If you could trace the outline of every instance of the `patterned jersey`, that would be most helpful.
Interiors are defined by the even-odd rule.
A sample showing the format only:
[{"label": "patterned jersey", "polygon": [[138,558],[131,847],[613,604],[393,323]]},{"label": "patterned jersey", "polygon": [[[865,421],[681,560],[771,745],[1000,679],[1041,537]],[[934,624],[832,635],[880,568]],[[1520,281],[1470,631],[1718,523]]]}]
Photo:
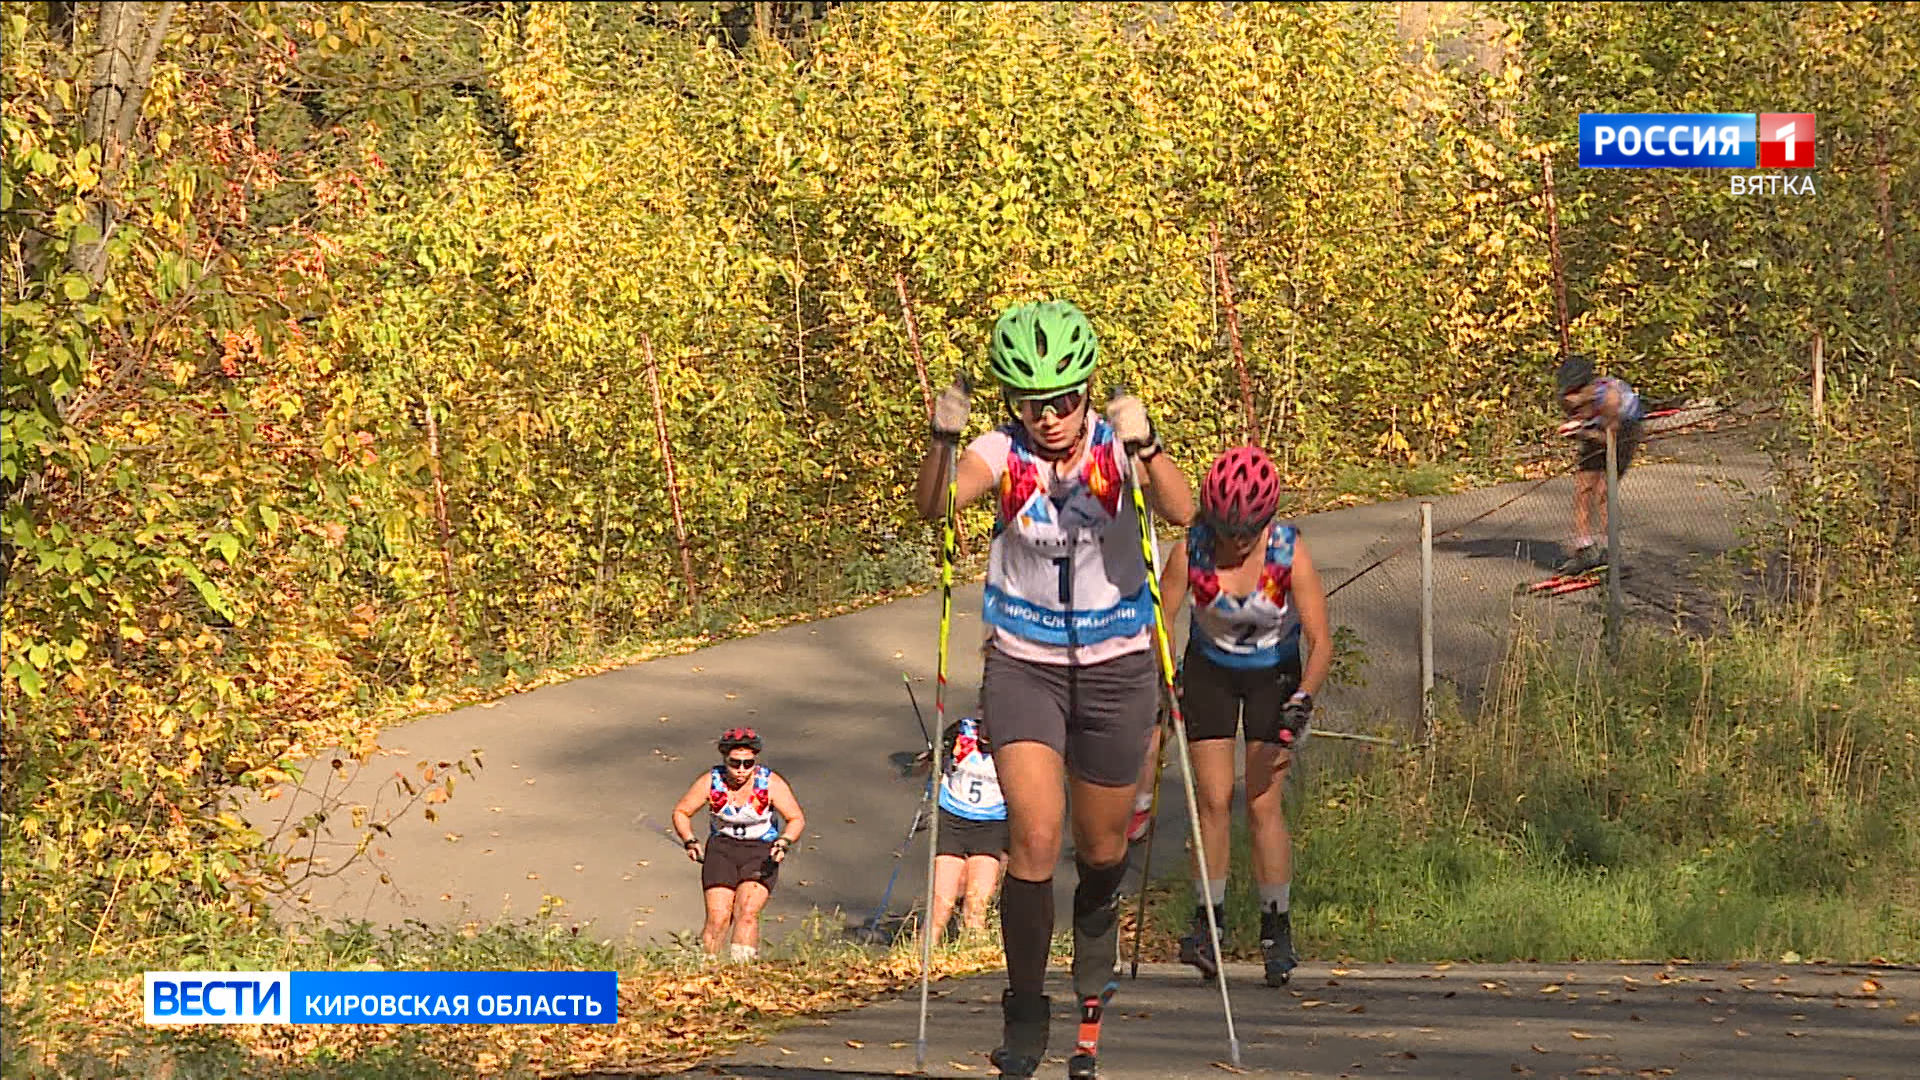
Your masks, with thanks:
[{"label": "patterned jersey", "polygon": [[997,821],[1007,819],[1007,806],[999,784],[993,759],[981,746],[979,738],[979,720],[969,717],[958,721],[958,736],[953,741],[951,756],[939,798],[939,807],[961,818],[976,821]]},{"label": "patterned jersey", "polygon": [[1595,378],[1591,414],[1584,419],[1583,430],[1604,438],[1609,407],[1622,425],[1634,424],[1644,419],[1646,408],[1638,394],[1623,380],[1609,376]]},{"label": "patterned jersey", "polygon": [[1269,528],[1261,574],[1253,591],[1245,599],[1232,596],[1223,591],[1215,561],[1215,532],[1207,525],[1197,521],[1187,532],[1188,580],[1192,603],[1191,637],[1209,659],[1224,667],[1244,669],[1298,664],[1300,622],[1291,595],[1291,569],[1298,532],[1294,527],[1275,521]]},{"label": "patterned jersey", "polygon": [[1088,450],[1074,474],[1055,480],[1049,463],[1032,452],[1024,427],[1016,422],[984,435],[973,445],[992,466],[1003,459],[983,614],[1009,655],[1047,664],[1092,664],[1149,648],[1152,608],[1133,505],[1125,499],[1128,458],[1106,419],[1095,417]]},{"label": "patterned jersey", "polygon": [[739,805],[730,804],[724,765],[712,768],[708,803],[712,834],[744,840],[772,841],[781,833],[776,813],[771,806],[770,790],[771,770],[762,764],[754,770],[747,800]]}]

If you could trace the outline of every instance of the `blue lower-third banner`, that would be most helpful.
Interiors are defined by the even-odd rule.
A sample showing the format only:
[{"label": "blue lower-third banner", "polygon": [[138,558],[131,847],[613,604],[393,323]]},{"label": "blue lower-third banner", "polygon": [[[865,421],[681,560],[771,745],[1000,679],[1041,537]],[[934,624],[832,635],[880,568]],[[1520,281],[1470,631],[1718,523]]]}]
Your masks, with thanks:
[{"label": "blue lower-third banner", "polygon": [[618,976],[616,972],[399,972],[377,971],[325,972],[145,972],[144,1019],[153,1024],[612,1024],[618,1021]]}]

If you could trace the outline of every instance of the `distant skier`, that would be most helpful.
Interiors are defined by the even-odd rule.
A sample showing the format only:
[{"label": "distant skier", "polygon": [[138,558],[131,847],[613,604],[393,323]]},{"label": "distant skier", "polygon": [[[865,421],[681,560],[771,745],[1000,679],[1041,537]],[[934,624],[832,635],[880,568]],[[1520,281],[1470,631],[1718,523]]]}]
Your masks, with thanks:
[{"label": "distant skier", "polygon": [[1582,354],[1569,355],[1559,367],[1557,382],[1563,412],[1571,418],[1559,427],[1560,435],[1580,440],[1576,460],[1572,555],[1555,569],[1561,577],[1589,573],[1607,565],[1611,554],[1595,538],[1604,537],[1607,524],[1605,494],[1606,434],[1610,429],[1615,434],[1618,475],[1624,476],[1642,439],[1646,408],[1637,393],[1625,382],[1615,377],[1596,377],[1591,360]]},{"label": "distant skier", "polygon": [[[705,952],[713,957],[730,937],[730,958],[737,963],[750,962],[758,956],[759,915],[776,883],[780,866],[795,840],[804,833],[805,817],[786,780],[758,761],[762,738],[751,728],[729,728],[717,742],[723,761],[696,779],[672,812],[673,828],[692,861],[700,864],[706,914],[702,935]],[[704,805],[710,816],[709,840],[703,845],[694,835],[692,816]]]}]

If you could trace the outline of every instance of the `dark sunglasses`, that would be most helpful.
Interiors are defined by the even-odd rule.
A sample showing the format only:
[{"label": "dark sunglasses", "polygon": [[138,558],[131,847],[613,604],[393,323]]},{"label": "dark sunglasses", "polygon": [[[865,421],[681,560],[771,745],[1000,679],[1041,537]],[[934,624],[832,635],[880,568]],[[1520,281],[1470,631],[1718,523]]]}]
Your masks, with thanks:
[{"label": "dark sunglasses", "polygon": [[1086,398],[1085,387],[1078,387],[1052,395],[1023,397],[1008,396],[1009,406],[1030,422],[1038,422],[1047,412],[1051,412],[1057,417],[1066,417],[1078,410]]},{"label": "dark sunglasses", "polygon": [[728,767],[738,769],[748,769],[754,767],[757,762],[757,758],[735,758],[729,757],[725,759],[725,763]]}]

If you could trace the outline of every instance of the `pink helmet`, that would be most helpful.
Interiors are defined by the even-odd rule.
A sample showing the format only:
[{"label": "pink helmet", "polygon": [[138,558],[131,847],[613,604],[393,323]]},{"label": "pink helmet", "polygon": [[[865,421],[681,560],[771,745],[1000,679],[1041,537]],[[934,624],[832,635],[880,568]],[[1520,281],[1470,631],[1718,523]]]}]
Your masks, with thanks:
[{"label": "pink helmet", "polygon": [[1270,521],[1277,511],[1280,491],[1279,475],[1267,454],[1256,446],[1243,446],[1226,450],[1211,466],[1202,485],[1201,498],[1202,511],[1209,523],[1222,532],[1241,535],[1256,532]]}]

